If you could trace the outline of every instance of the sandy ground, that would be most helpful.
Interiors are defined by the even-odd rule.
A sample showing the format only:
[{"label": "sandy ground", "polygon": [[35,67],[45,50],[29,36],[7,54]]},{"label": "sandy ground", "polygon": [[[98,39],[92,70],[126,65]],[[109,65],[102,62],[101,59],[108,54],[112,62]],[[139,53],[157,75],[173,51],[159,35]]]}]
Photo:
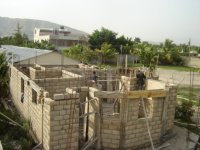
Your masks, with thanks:
[{"label": "sandy ground", "polygon": [[[183,85],[185,86],[190,85],[190,72],[181,71],[171,70],[167,70],[158,68],[157,73],[159,75],[159,79],[167,82],[174,83],[179,85]],[[196,86],[200,86],[200,73],[196,72],[194,72],[193,85]],[[193,72],[191,76],[191,77],[193,76]]]},{"label": "sandy ground", "polygon": [[[195,134],[191,132],[188,133],[187,129],[176,126],[175,125],[173,129],[174,137],[170,139],[161,145],[160,147],[167,145],[171,145],[168,147],[164,148],[160,148],[160,150],[189,150],[194,148],[196,144],[194,142],[196,142],[198,141],[198,135]],[[189,139],[192,139],[190,140],[188,140],[188,137],[189,135]],[[195,141],[193,142],[191,141]]]}]

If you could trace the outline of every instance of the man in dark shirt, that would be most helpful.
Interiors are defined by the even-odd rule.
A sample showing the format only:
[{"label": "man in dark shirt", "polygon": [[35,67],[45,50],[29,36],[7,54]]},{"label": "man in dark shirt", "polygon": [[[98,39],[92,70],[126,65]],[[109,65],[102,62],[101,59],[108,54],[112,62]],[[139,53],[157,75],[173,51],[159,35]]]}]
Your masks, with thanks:
[{"label": "man in dark shirt", "polygon": [[93,75],[92,80],[94,83],[97,83],[97,78],[98,78],[95,71],[93,71]]},{"label": "man in dark shirt", "polygon": [[144,73],[139,70],[138,70],[136,75],[137,81],[137,89],[139,90],[143,90],[144,88],[146,76],[145,77]]}]

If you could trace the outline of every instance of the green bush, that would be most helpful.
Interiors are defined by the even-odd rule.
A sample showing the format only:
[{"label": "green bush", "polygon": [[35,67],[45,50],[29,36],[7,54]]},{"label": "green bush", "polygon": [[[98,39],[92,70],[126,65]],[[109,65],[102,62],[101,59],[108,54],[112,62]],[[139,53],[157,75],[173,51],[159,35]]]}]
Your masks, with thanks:
[{"label": "green bush", "polygon": [[192,108],[193,104],[192,101],[184,101],[180,104],[182,105],[179,105],[176,107],[175,118],[180,119],[185,122],[191,122],[191,117],[192,117],[194,113],[194,109]]}]

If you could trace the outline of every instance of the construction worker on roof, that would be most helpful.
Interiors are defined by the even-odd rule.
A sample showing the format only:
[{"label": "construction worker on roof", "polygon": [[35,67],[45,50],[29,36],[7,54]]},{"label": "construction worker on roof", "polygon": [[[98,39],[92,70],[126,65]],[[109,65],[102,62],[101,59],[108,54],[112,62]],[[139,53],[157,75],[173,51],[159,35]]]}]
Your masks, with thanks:
[{"label": "construction worker on roof", "polygon": [[144,88],[146,77],[142,71],[138,70],[136,74],[137,82],[137,90],[143,90]]},{"label": "construction worker on roof", "polygon": [[97,78],[98,78],[95,71],[93,71],[93,75],[92,80],[93,83],[97,83]]}]

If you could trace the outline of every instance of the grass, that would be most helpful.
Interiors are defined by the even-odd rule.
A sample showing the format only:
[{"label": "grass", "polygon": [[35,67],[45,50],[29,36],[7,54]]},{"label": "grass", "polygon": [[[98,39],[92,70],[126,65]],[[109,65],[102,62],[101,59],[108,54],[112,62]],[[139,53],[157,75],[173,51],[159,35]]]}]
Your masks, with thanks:
[{"label": "grass", "polygon": [[185,66],[169,66],[165,65],[167,66],[163,65],[159,65],[158,68],[169,70],[183,71],[191,71],[189,70],[196,72],[200,72],[200,68],[196,68]]},{"label": "grass", "polygon": [[195,87],[191,88],[191,89],[190,91],[190,87],[179,87],[177,93],[177,95],[179,95],[177,98],[178,102],[179,102],[190,99],[193,103],[193,104],[197,106],[198,104],[199,106],[199,100],[200,92],[199,94],[200,88],[200,87]]},{"label": "grass", "polygon": [[[165,65],[158,65],[157,68],[159,68],[169,70],[184,71],[188,71],[189,73],[190,70],[196,72],[200,72],[200,68],[197,68],[185,66],[179,66]],[[128,64],[128,67],[142,67],[142,64],[138,63],[136,64]]]},{"label": "grass", "polygon": [[[158,65],[157,68],[159,68],[169,70],[183,71],[187,71],[187,72],[191,71],[198,72],[200,73],[200,68],[197,68],[185,66],[180,66],[166,65]],[[118,67],[115,65],[117,64],[102,64],[97,66],[101,67],[99,68],[103,68],[107,66],[108,66],[112,68]],[[128,67],[141,67],[144,66],[140,63],[136,63],[134,64],[130,63],[129,62]]]}]

